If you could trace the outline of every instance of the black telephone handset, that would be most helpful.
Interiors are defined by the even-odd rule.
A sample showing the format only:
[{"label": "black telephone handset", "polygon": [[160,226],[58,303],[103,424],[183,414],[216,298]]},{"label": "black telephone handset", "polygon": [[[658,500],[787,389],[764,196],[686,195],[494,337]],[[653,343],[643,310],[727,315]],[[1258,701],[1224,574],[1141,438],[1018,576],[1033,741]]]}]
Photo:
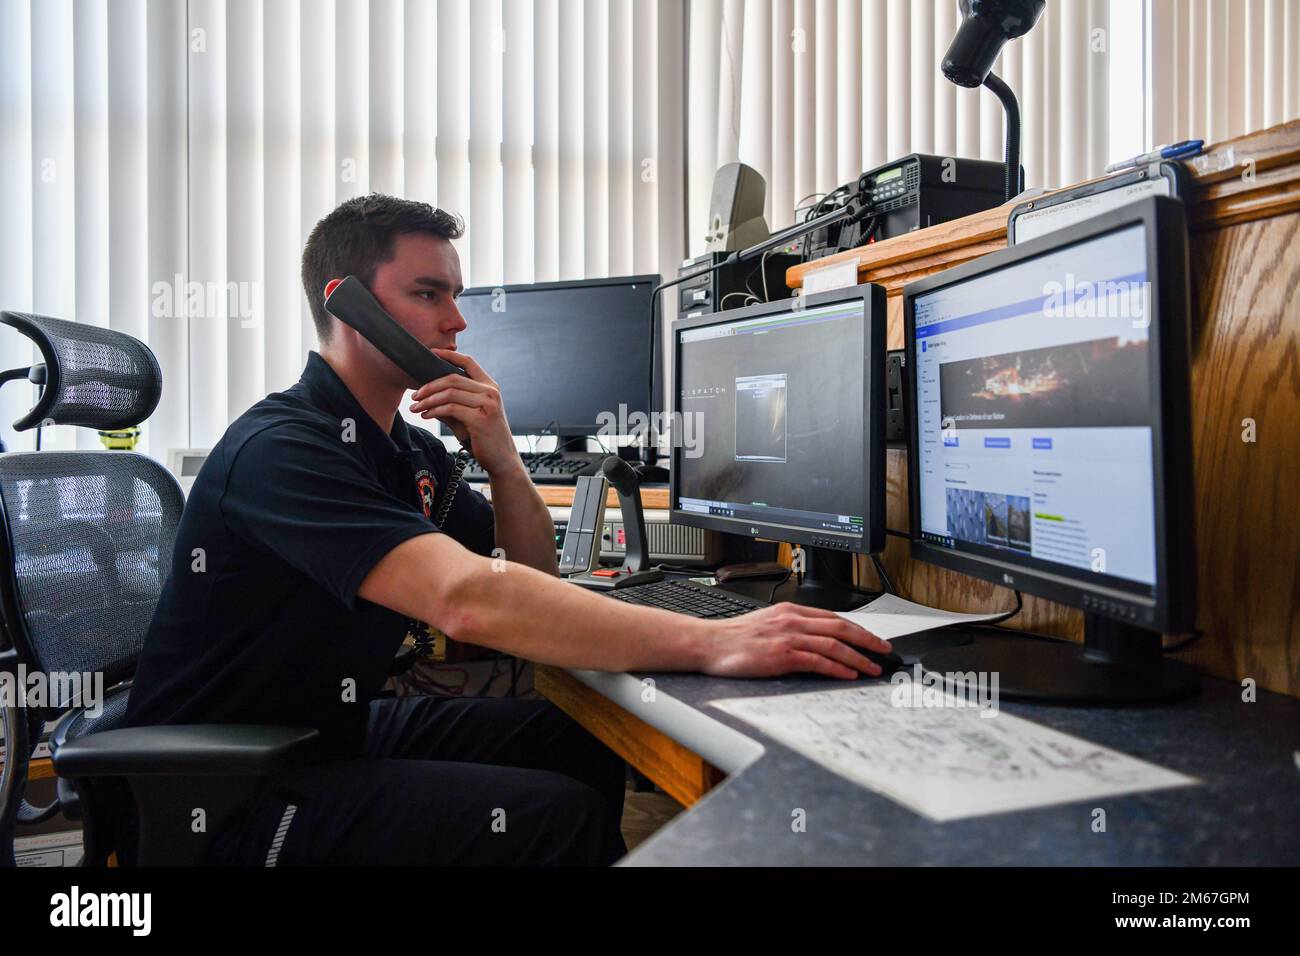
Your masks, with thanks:
[{"label": "black telephone handset", "polygon": [[416,387],[448,374],[469,375],[466,371],[434,354],[386,313],[368,289],[356,276],[348,275],[325,300],[326,310],[361,334],[381,352],[416,381]]},{"label": "black telephone handset", "polygon": [[[326,297],[325,306],[327,311],[359,333],[416,382],[417,387],[448,374],[458,374],[469,377],[466,371],[434,354],[386,313],[365,285],[355,276],[349,275]],[[467,440],[456,456],[451,475],[435,520],[440,527],[444,524],[472,452]]]}]

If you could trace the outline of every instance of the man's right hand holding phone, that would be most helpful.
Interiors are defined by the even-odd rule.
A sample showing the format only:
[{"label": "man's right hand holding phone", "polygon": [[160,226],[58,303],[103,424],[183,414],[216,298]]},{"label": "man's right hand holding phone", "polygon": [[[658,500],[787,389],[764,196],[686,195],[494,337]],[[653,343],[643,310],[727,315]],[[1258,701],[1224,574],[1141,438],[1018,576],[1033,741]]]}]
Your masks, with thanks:
[{"label": "man's right hand holding phone", "polygon": [[414,392],[409,410],[425,419],[436,419],[447,425],[462,444],[470,443],[475,459],[491,477],[523,468],[505,413],[498,385],[472,357],[449,349],[432,349],[435,354],[465,370],[469,376],[448,374],[425,384]]}]

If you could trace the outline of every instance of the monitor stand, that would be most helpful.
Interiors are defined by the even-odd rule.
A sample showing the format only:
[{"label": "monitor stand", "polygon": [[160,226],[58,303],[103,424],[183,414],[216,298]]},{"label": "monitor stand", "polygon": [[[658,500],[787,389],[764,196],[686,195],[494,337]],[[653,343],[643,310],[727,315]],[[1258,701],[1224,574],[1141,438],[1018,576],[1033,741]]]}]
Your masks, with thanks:
[{"label": "monitor stand", "polygon": [[805,571],[802,575],[794,574],[775,590],[771,603],[787,601],[797,604],[835,611],[853,610],[879,596],[875,593],[857,590],[852,586],[854,554],[804,546],[806,557]]},{"label": "monitor stand", "polygon": [[555,452],[560,453],[576,453],[578,457],[589,455],[587,448],[587,435],[570,435],[568,436],[557,436]]},{"label": "monitor stand", "polygon": [[1167,659],[1162,652],[1161,634],[1092,614],[1085,614],[1085,639],[1082,644],[1032,635],[1016,636],[1012,632],[990,633],[989,629],[969,628],[974,640],[968,645],[930,652],[920,660],[925,671],[943,676],[946,688],[961,694],[961,679],[971,673],[998,674],[998,695],[1014,699],[1040,700],[1066,704],[1122,704],[1169,700],[1195,693],[1199,687],[1199,673],[1187,664]]},{"label": "monitor stand", "polygon": [[634,463],[639,460],[639,448],[619,445],[615,452],[607,452],[602,450],[588,451],[588,441],[590,436],[584,435],[557,436],[555,453],[577,458],[599,461],[611,455],[619,457]]}]

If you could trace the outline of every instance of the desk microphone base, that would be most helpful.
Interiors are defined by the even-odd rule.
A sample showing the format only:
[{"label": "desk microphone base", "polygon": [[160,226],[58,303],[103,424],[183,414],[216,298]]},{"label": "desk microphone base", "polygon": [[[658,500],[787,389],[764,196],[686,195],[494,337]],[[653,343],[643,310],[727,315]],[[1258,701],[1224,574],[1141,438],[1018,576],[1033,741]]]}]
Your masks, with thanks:
[{"label": "desk microphone base", "polygon": [[590,573],[571,576],[565,579],[570,582],[589,589],[598,590],[612,590],[661,581],[665,578],[663,572],[655,570],[650,570],[638,572],[630,572],[620,569],[619,574],[611,576],[595,575]]}]

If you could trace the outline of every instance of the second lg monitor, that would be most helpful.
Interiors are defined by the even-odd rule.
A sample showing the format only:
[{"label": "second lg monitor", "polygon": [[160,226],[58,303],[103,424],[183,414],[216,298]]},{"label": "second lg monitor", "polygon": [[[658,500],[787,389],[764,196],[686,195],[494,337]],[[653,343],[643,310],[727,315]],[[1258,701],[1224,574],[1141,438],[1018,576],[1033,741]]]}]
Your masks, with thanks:
[{"label": "second lg monitor", "polygon": [[884,545],[884,485],[883,392],[885,322],[884,293],[878,286],[866,285],[833,292],[679,321],[674,328],[674,428],[671,508],[676,522],[749,536],[765,537],[832,551],[875,552]]}]

